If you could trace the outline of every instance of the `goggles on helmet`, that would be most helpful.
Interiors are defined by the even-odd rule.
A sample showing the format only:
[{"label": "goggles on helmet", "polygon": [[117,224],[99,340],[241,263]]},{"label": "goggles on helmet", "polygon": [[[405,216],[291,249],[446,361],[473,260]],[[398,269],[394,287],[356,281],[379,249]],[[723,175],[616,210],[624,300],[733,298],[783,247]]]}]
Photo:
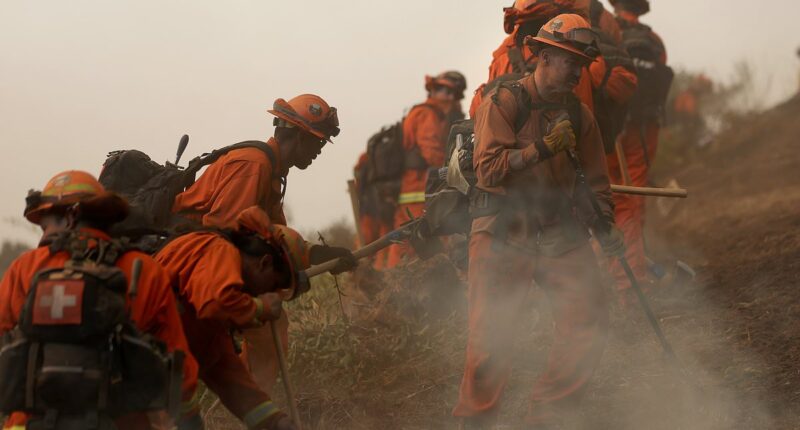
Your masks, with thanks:
[{"label": "goggles on helmet", "polygon": [[337,111],[335,107],[330,107],[329,110],[328,115],[320,121],[312,122],[301,116],[286,102],[280,103],[276,101],[273,106],[274,110],[308,127],[313,130],[317,130],[331,137],[336,137],[340,132]]},{"label": "goggles on helmet", "polygon": [[600,53],[597,43],[597,34],[593,29],[587,28],[575,28],[565,32],[555,31],[549,32],[543,29],[539,31],[537,36],[546,39],[559,43],[568,43],[581,50],[586,55],[590,57],[597,57]]}]

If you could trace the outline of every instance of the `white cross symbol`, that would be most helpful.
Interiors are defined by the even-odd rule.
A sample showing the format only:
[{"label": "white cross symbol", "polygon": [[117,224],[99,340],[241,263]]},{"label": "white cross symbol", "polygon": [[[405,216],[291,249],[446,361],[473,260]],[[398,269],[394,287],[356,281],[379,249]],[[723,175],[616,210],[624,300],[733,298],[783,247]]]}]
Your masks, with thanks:
[{"label": "white cross symbol", "polygon": [[50,307],[50,317],[53,319],[63,319],[64,315],[64,308],[76,306],[77,302],[77,295],[65,295],[65,285],[54,285],[52,295],[42,296],[40,302],[41,306],[46,307]]}]

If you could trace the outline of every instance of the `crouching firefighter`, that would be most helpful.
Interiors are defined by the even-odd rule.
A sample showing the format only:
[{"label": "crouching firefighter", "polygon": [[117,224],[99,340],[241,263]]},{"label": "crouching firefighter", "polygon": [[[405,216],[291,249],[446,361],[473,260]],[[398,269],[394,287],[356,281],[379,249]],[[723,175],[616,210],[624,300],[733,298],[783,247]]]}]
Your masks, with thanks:
[{"label": "crouching firefighter", "polygon": [[[536,71],[520,80],[501,84],[478,108],[475,124],[476,145],[473,162],[478,185],[469,208],[473,217],[469,254],[469,325],[465,368],[454,416],[461,418],[462,428],[492,428],[497,416],[499,400],[510,375],[515,332],[532,279],[547,292],[555,323],[554,339],[545,370],[533,387],[530,408],[525,418],[528,428],[544,429],[562,422],[566,411],[575,407],[604,351],[608,330],[607,305],[596,260],[589,242],[589,230],[593,231],[607,253],[618,253],[623,248],[621,235],[613,226],[613,209],[603,146],[596,121],[588,108],[571,95],[582,71],[597,55],[595,36],[586,20],[575,14],[561,14],[544,25],[536,37],[526,38],[539,59]],[[592,190],[596,194],[605,217],[599,219],[578,183],[570,157],[578,157]]]},{"label": "crouching firefighter", "polygon": [[52,178],[41,192],[31,192],[27,200],[25,218],[47,230],[47,244],[25,253],[12,263],[0,285],[0,412],[10,415],[5,424],[5,429],[133,429],[152,428],[148,415],[159,419],[152,424],[161,424],[165,410],[174,416],[181,408],[181,398],[187,413],[196,412],[192,402],[196,386],[197,364],[190,355],[168,278],[157,263],[147,255],[128,248],[124,240],[111,238],[106,232],[111,225],[127,217],[129,207],[123,198],[105,191],[94,177],[82,171],[67,171]]},{"label": "crouching firefighter", "polygon": [[[270,429],[290,430],[295,428],[289,417],[274,405],[266,391],[258,386],[252,375],[238,355],[231,330],[260,327],[269,322],[285,330],[288,322],[281,306],[283,300],[293,299],[308,290],[309,284],[302,271],[310,265],[306,243],[298,233],[285,226],[271,223],[266,213],[254,206],[243,211],[236,220],[236,228],[223,230],[200,230],[180,236],[170,241],[155,257],[169,273],[180,302],[182,320],[191,351],[199,362],[199,377],[219,398],[222,404],[251,429]],[[265,363],[266,367],[277,369],[277,364]],[[286,338],[282,338],[284,350],[288,347]]]}]

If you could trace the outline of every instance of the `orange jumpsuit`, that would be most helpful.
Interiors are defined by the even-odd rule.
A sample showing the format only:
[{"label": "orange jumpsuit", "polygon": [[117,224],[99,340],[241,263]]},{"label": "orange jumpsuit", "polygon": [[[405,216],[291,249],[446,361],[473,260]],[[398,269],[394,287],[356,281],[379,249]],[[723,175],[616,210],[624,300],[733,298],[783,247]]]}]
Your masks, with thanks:
[{"label": "orange jumpsuit", "polygon": [[[257,311],[253,298],[242,290],[244,284],[241,273],[242,263],[238,249],[218,234],[210,232],[197,232],[184,235],[170,242],[156,255],[156,259],[164,268],[177,292],[182,309],[181,317],[189,345],[199,364],[199,376],[210,390],[216,393],[222,404],[251,428],[279,411],[272,403],[268,394],[258,386],[235,350],[230,329],[252,325]],[[287,323],[285,317],[280,322],[285,329]]]},{"label": "orange jumpsuit", "polygon": [[[367,153],[362,153],[357,164],[354,169],[359,195],[359,214],[358,227],[365,243],[360,244],[361,247],[371,243],[390,232],[393,225],[382,220],[374,201],[375,196],[370,195],[369,184],[366,184],[366,167],[368,162]],[[374,256],[373,267],[377,270],[381,270],[387,267],[388,261],[388,249],[383,249]]]},{"label": "orange jumpsuit", "polygon": [[[237,216],[246,209],[255,205],[263,209],[275,224],[287,225],[283,209],[283,195],[285,179],[289,169],[283,164],[277,140],[272,137],[267,143],[275,155],[277,164],[273,166],[268,156],[262,151],[256,148],[248,148],[231,151],[209,166],[199,179],[187,190],[176,197],[173,212],[188,218],[201,221],[203,225],[221,228],[235,228]],[[255,379],[261,387],[270,392],[275,383],[278,370],[278,363],[270,330],[262,328],[244,331],[247,342],[247,353],[244,357],[247,361]],[[279,324],[279,332],[283,342],[288,343],[288,320]]]},{"label": "orange jumpsuit", "polygon": [[[638,81],[635,72],[627,69],[621,66],[614,66],[605,84],[605,88],[610,98],[620,104],[624,104],[628,102],[634,94],[636,90]],[[619,45],[622,43],[622,30],[613,15],[604,8],[598,21],[599,30],[607,35]],[[605,61],[601,57],[589,67],[592,78],[592,88],[599,88],[602,84],[607,68]]]},{"label": "orange jumpsuit", "polygon": [[[631,181],[630,185],[642,187],[648,186],[648,159],[651,163],[655,156],[659,136],[660,122],[657,118],[643,123],[628,121],[618,139],[623,149]],[[642,279],[646,277],[647,269],[643,235],[645,198],[640,196],[621,194],[614,194],[616,223],[624,234],[626,246],[626,257],[637,279]],[[619,290],[624,290],[631,287],[630,282],[618,261],[614,260],[609,264]],[[624,183],[617,156],[608,157],[609,173],[612,183],[619,184]],[[622,11],[618,18],[633,23],[638,23],[638,17]],[[659,60],[663,65],[667,63],[666,52]],[[653,32],[651,36],[661,43],[661,39]],[[647,152],[645,157],[645,147]]]},{"label": "orange jumpsuit", "polygon": [[213,226],[221,228],[234,227],[236,218],[243,210],[255,205],[261,207],[269,216],[273,223],[286,225],[282,202],[282,183],[288,172],[288,167],[283,166],[277,141],[273,137],[267,143],[275,155],[277,165],[273,166],[269,158],[262,150],[255,148],[246,148],[231,151],[210,165],[194,184],[176,197],[172,212],[200,222],[205,226]]},{"label": "orange jumpsuit", "polygon": [[[564,153],[519,171],[511,170],[509,158],[513,151],[530,146],[544,135],[563,111],[532,111],[529,120],[517,134],[514,130],[514,119],[519,111],[516,100],[510,91],[500,90],[497,103],[487,97],[478,110],[476,120],[476,147],[474,161],[479,189],[505,200],[497,212],[481,215],[475,212],[470,243],[469,280],[469,329],[464,373],[454,415],[461,417],[487,417],[497,413],[499,400],[510,376],[512,351],[517,334],[515,330],[533,279],[544,289],[550,302],[555,322],[555,337],[547,362],[547,368],[533,387],[532,402],[526,420],[530,424],[547,424],[558,419],[558,411],[575,405],[583,393],[604,349],[608,331],[607,308],[599,271],[585,226],[596,222],[596,216],[583,196],[575,193],[575,172]],[[613,212],[603,148],[598,128],[589,109],[584,104],[577,151],[589,183],[597,196],[602,210],[610,217]],[[541,101],[531,75],[521,81],[535,103]]]},{"label": "orange jumpsuit", "polygon": [[[139,280],[137,294],[133,302],[129,302],[130,318],[140,330],[155,336],[165,343],[169,350],[181,350],[187,355],[184,362],[183,389],[184,411],[195,412],[199,406],[193,403],[197,383],[198,365],[189,349],[167,275],[162,269],[149,255],[136,251],[128,251],[119,258],[116,264],[130,280],[133,261],[139,258],[142,262],[142,269]],[[17,325],[32,280],[38,271],[48,268],[62,267],[69,257],[64,251],[51,255],[48,246],[43,246],[27,252],[14,261],[5,274],[0,285],[0,334],[7,332]],[[117,424],[122,429],[136,429],[147,428],[147,417],[143,414],[134,414],[118,420]],[[6,422],[4,428],[9,429],[23,429],[26,421],[25,414],[13,413]],[[88,235],[104,240],[110,240],[109,236],[101,231],[87,228],[81,230]]]},{"label": "orange jumpsuit", "polygon": [[[425,102],[425,106],[417,106],[411,110],[403,122],[403,146],[406,152],[417,152],[430,169],[444,166],[447,134],[449,130],[449,123],[447,117],[448,107],[437,105],[436,101],[430,98]],[[428,175],[427,169],[416,169],[407,167],[402,176],[400,193],[394,219],[394,229],[409,221],[408,211],[415,218],[420,216],[424,213],[425,187]],[[389,249],[388,267],[395,267],[405,258],[410,258],[414,255],[413,251],[407,243],[392,245]]]}]

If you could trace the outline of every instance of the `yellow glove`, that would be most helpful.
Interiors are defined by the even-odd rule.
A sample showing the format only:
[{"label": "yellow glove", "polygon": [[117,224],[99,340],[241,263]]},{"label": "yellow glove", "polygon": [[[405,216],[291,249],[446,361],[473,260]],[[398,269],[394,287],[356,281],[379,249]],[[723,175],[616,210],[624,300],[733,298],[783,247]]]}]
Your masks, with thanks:
[{"label": "yellow glove", "polygon": [[576,137],[571,122],[567,119],[559,121],[553,128],[552,131],[543,138],[544,145],[549,153],[542,154],[540,149],[540,159],[549,158],[563,151],[574,151],[576,147]]}]

